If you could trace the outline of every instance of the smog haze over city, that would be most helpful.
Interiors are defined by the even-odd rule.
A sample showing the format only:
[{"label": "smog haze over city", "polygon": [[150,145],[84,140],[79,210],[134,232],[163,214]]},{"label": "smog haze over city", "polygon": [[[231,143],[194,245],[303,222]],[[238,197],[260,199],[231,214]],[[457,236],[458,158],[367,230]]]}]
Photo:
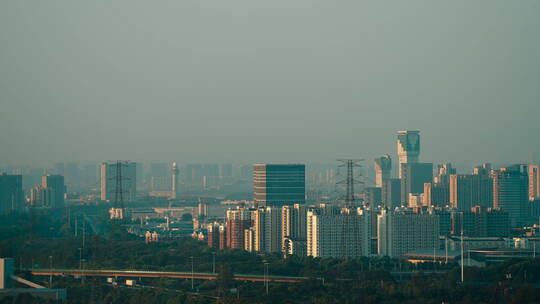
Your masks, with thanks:
[{"label": "smog haze over city", "polygon": [[472,166],[484,160],[502,164],[527,161],[540,151],[540,141],[535,140],[540,123],[537,117],[540,107],[540,64],[539,5],[537,1],[317,1],[251,1],[241,0],[219,1],[55,1],[3,1],[0,5],[0,94],[0,140],[3,144],[0,159],[2,165],[48,164],[63,161],[99,161],[118,158],[146,161],[252,162],[256,161],[303,162],[307,161],[330,162],[337,157],[363,157],[371,159],[381,153],[394,153],[393,133],[401,129],[422,129],[423,159],[451,161],[464,166]]},{"label": "smog haze over city", "polygon": [[107,303],[206,304],[479,303],[540,303],[540,37],[540,0],[412,0],[408,1],[354,0],[113,0],[3,0],[0,9],[0,304]]}]

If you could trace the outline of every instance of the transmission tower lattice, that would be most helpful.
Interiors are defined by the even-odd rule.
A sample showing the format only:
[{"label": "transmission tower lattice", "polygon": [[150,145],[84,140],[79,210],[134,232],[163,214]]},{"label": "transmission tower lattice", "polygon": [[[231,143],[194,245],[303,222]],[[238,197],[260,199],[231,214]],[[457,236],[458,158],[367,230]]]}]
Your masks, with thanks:
[{"label": "transmission tower lattice", "polygon": [[129,178],[125,177],[122,170],[123,168],[128,166],[129,161],[118,160],[113,162],[115,167],[115,174],[114,179],[115,183],[114,194],[115,194],[114,199],[114,203],[113,203],[115,208],[119,208],[122,210],[122,214],[124,214],[124,200],[123,195],[124,189],[123,185],[125,180],[129,180]]},{"label": "transmission tower lattice", "polygon": [[363,167],[359,164],[364,160],[362,159],[338,159],[337,161],[342,163],[338,167],[347,167],[347,176],[345,180],[339,181],[336,183],[339,185],[346,185],[346,194],[344,199],[346,207],[355,207],[355,198],[354,185],[359,184],[364,184],[361,180],[355,178],[354,173],[354,167],[358,168]]},{"label": "transmission tower lattice", "polygon": [[354,168],[361,168],[360,162],[364,159],[337,159],[342,164],[338,167],[347,167],[347,176],[345,180],[339,181],[336,183],[339,185],[346,185],[345,207],[342,211],[342,215],[341,219],[342,223],[340,241],[341,256],[345,259],[358,255],[360,248],[358,240],[359,233],[358,220],[355,216],[357,212],[355,209],[355,198],[354,185],[364,183],[360,180],[355,178],[354,172]]}]

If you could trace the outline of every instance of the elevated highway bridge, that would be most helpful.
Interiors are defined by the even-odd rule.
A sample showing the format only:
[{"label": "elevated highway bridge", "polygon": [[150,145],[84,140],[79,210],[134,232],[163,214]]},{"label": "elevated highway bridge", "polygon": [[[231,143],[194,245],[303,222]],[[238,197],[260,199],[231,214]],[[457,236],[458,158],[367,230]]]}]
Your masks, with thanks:
[{"label": "elevated highway bridge", "polygon": [[[85,269],[22,269],[26,271],[30,271],[33,275],[42,276],[74,276],[97,277],[116,277],[127,278],[131,277],[140,278],[172,278],[206,280],[212,280],[216,279],[218,275],[215,273],[193,272],[150,271],[134,270],[107,270]],[[263,282],[266,280],[269,282],[276,282],[296,283],[311,279],[308,277],[282,276],[272,275],[267,276],[250,274],[243,274],[235,273],[233,279],[241,281],[246,281]]]}]

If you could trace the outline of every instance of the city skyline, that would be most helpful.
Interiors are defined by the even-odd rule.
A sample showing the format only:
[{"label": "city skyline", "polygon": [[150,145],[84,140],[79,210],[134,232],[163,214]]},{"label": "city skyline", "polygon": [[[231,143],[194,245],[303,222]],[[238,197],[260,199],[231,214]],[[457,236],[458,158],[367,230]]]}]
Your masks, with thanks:
[{"label": "city skyline", "polygon": [[540,303],[540,143],[538,139],[540,104],[540,0],[375,1],[278,0],[268,1],[236,0],[139,0],[47,1],[0,1],[0,287],[0,303],[176,303],[180,304],[313,303]]},{"label": "city skyline", "polygon": [[[393,150],[375,152],[372,158],[360,153],[346,155],[349,157],[353,156],[362,158],[362,167],[374,171],[377,166],[373,161],[381,158],[381,155],[390,159],[396,165],[392,167],[389,175],[399,177],[400,159],[400,152],[396,151],[396,134],[398,138],[398,150],[400,146],[399,141],[399,136],[400,132],[421,132],[420,136],[423,143],[421,147],[422,160],[435,164],[441,164],[451,163],[458,171],[467,172],[471,171],[477,166],[486,163],[493,165],[493,167],[503,167],[518,164],[536,165],[540,160],[540,154],[529,152],[526,158],[519,160],[504,159],[497,161],[492,161],[480,158],[478,161],[458,162],[451,160],[436,158],[427,158],[424,156],[425,150],[429,150],[429,143],[425,146],[424,139],[424,134],[423,130],[414,131],[398,129],[393,132],[394,138],[391,138],[392,134],[388,134],[389,141],[394,143]],[[130,159],[129,161],[151,167],[156,164],[170,164],[174,162],[184,165],[222,164],[249,165],[259,163],[292,164],[321,165],[330,165],[336,163],[336,157],[329,156],[326,158],[317,160],[301,159],[292,159],[276,160],[271,158],[264,160],[257,158],[257,161],[241,160],[234,161],[214,159],[183,159],[181,156],[174,159],[163,159],[139,160]],[[83,160],[75,161],[71,160],[47,161],[41,160],[37,162],[6,164],[0,162],[0,168],[43,168],[45,173],[49,173],[54,172],[54,167],[60,164],[73,164],[78,166],[91,165],[97,165],[108,161],[100,160]]]},{"label": "city skyline", "polygon": [[504,1],[453,1],[449,3],[418,1],[388,5],[374,1],[340,3],[275,1],[265,4],[235,0],[224,3],[202,3],[167,1],[160,6],[122,1],[105,5],[58,0],[50,3],[28,3],[8,1],[0,4],[0,42],[5,48],[0,57],[0,98],[3,106],[0,115],[0,141],[5,144],[0,154],[0,165],[49,163],[63,161],[104,161],[112,159],[241,162],[294,162],[323,161],[356,156],[371,159],[383,153],[394,153],[394,142],[388,138],[398,129],[422,130],[423,142],[422,160],[428,162],[449,162],[472,166],[486,161],[494,163],[515,163],[527,161],[531,152],[540,157],[540,142],[532,140],[540,126],[536,115],[540,110],[540,90],[535,80],[540,78],[537,56],[540,51],[540,40],[534,29],[539,27],[537,1],[521,1],[511,5]]},{"label": "city skyline", "polygon": [[[391,170],[399,170],[399,156],[395,149],[395,140],[392,142],[392,132],[386,136],[390,143],[384,143],[391,148],[383,151],[371,151],[368,153],[362,153],[365,151],[360,150],[349,153],[338,153],[318,158],[312,158],[301,156],[295,156],[288,158],[271,157],[264,159],[262,157],[246,158],[224,158],[217,156],[214,158],[207,158],[183,156],[180,152],[176,157],[160,159],[148,158],[143,157],[135,158],[122,157],[119,153],[117,159],[128,159],[135,162],[144,164],[178,162],[184,164],[225,164],[229,163],[234,164],[248,164],[266,162],[271,163],[292,164],[296,163],[317,164],[330,164],[334,162],[336,158],[343,157],[361,157],[367,160],[374,159],[384,154],[388,154],[397,166]],[[458,161],[451,159],[441,158],[432,152],[434,148],[429,146],[429,142],[425,143],[425,134],[429,139],[429,132],[422,130],[422,159],[437,164],[451,163],[461,170],[470,170],[476,166],[483,163],[490,163],[497,167],[503,167],[509,165],[518,163],[527,164],[537,164],[540,160],[540,152],[532,151],[521,151],[520,156],[508,158],[501,158],[494,160],[482,157],[483,154],[475,155],[467,160]],[[99,164],[106,160],[111,160],[116,158],[110,157],[103,159],[80,159],[82,158],[56,159],[49,160],[39,157],[38,158],[26,161],[18,162],[3,162],[0,158],[0,167],[43,167],[52,166],[58,163],[74,163],[82,165],[89,164]],[[368,161],[365,165],[370,167],[374,165]],[[463,151],[467,151],[465,146]],[[128,151],[125,155],[130,155]]]}]

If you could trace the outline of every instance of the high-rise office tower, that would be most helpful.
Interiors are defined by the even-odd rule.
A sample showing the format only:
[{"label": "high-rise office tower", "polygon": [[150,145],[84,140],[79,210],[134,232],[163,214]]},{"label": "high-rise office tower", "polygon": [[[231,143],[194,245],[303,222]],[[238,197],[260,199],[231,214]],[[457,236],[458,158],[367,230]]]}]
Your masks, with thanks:
[{"label": "high-rise office tower", "polygon": [[259,252],[264,251],[265,223],[264,206],[251,211],[251,215],[252,231],[250,237],[251,239],[249,240],[250,244],[248,247],[252,247],[254,249],[251,251],[255,251]]},{"label": "high-rise office tower", "polygon": [[452,226],[451,223],[452,210],[448,208],[432,207],[428,208],[428,213],[438,216],[439,222],[439,235],[442,236],[450,236],[451,234],[451,230]]},{"label": "high-rise office tower", "polygon": [[26,191],[33,186],[41,183],[41,178],[47,171],[47,169],[43,168],[27,168],[22,172],[18,173],[12,172],[12,174],[22,174],[23,176],[23,192]]},{"label": "high-rise office tower", "polygon": [[255,235],[256,235],[254,226],[253,226],[244,230],[244,250],[248,252],[255,252]]},{"label": "high-rise office tower", "polygon": [[282,246],[282,252],[298,255],[305,255],[306,249],[306,242],[307,234],[306,230],[307,220],[307,206],[299,204],[296,204],[292,206],[283,206],[281,218],[282,222],[281,226]]},{"label": "high-rise office tower", "polygon": [[[15,273],[15,259],[11,258],[0,258],[0,290],[6,291],[10,292],[9,288],[10,289],[14,288],[15,283],[15,279],[12,279]],[[18,293],[16,290],[14,293],[16,296]]]},{"label": "high-rise office tower", "polygon": [[198,206],[197,207],[197,215],[199,218],[203,218],[208,217],[208,203],[204,202],[199,202]]},{"label": "high-rise office tower", "polygon": [[187,182],[197,184],[202,184],[204,174],[202,165],[200,164],[188,164],[187,163],[185,172],[184,174],[186,183]]},{"label": "high-rise office tower", "polygon": [[[101,200],[108,201],[115,201],[117,178],[117,172],[118,162],[111,162],[109,163],[102,163],[100,168],[101,172],[100,176],[101,190]],[[136,196],[136,162],[128,162],[126,163],[120,162],[121,170],[121,185],[122,189],[121,193],[124,202],[134,201]]]},{"label": "high-rise office tower", "polygon": [[524,210],[525,205],[528,201],[528,172],[526,165],[515,165],[512,166],[493,171],[493,203],[494,207],[508,212],[509,214],[511,225],[514,227],[521,225],[525,217],[528,217],[528,214],[524,214],[526,210]]},{"label": "high-rise office tower", "polygon": [[51,207],[53,203],[54,199],[54,194],[52,189],[46,188],[40,185],[36,185],[36,186],[30,189],[30,198],[29,202],[30,206],[35,207]]},{"label": "high-rise office tower", "polygon": [[64,166],[64,175],[59,174],[64,177],[64,183],[67,185],[69,189],[79,190],[81,182],[80,177],[80,169],[77,163],[65,163]]},{"label": "high-rise office tower", "polygon": [[428,206],[440,206],[440,207],[449,205],[450,201],[450,191],[449,187],[450,181],[450,177],[452,174],[456,174],[456,169],[449,163],[445,163],[447,164],[437,165],[437,169],[432,183],[424,183],[424,195],[423,197],[424,201],[423,205]]},{"label": "high-rise office tower", "polygon": [[210,224],[207,227],[208,234],[207,239],[208,245],[210,248],[223,249],[225,248],[219,245],[221,245],[225,244],[225,243],[224,239],[222,242],[221,238],[225,237],[225,234],[221,232],[226,230],[225,229],[224,225],[223,225],[219,223],[215,222]]},{"label": "high-rise office tower", "polygon": [[50,189],[51,197],[52,199],[50,203],[50,207],[55,208],[64,207],[64,201],[65,189],[66,189],[64,181],[64,177],[60,175],[43,175],[42,178],[42,187],[46,189]]},{"label": "high-rise office tower", "polygon": [[215,187],[219,184],[220,174],[219,165],[217,164],[203,164],[202,171],[203,175],[202,179],[202,183],[203,189],[207,189],[210,188]]},{"label": "high-rise office tower", "polygon": [[162,192],[170,190],[171,186],[171,176],[151,176],[149,180],[150,182],[150,189],[154,192]]},{"label": "high-rise office tower", "polygon": [[382,188],[376,187],[368,187],[364,189],[364,202],[366,206],[376,207],[382,204]]},{"label": "high-rise office tower", "polygon": [[397,132],[397,153],[399,160],[399,177],[402,178],[402,164],[409,163],[415,163],[419,162],[420,148],[420,138],[419,131],[414,131],[402,130]]},{"label": "high-rise office tower", "polygon": [[401,183],[401,202],[408,203],[409,195],[412,194],[418,194],[423,193],[424,189],[424,183],[431,183],[433,180],[433,163],[404,163],[400,165],[402,170]]},{"label": "high-rise office tower", "polygon": [[434,183],[441,185],[448,185],[450,181],[450,175],[455,174],[457,172],[455,168],[454,169],[451,163],[446,163],[441,165],[437,165],[437,171],[434,179]]},{"label": "high-rise office tower", "polygon": [[341,214],[341,208],[335,204],[324,203],[320,203],[317,207],[317,212],[323,215],[334,215]]},{"label": "high-rise office tower", "polygon": [[355,258],[363,256],[369,256],[371,236],[370,234],[371,216],[355,210],[346,210],[355,214],[348,214],[344,213],[338,214],[325,214],[319,210],[312,209],[307,212],[307,255],[312,257]]},{"label": "high-rise office tower", "polygon": [[252,177],[253,175],[253,166],[244,164],[243,165],[239,165],[238,170],[238,174],[237,176],[242,179],[247,179]]},{"label": "high-rise office tower", "polygon": [[84,184],[92,189],[97,188],[98,184],[98,166],[95,164],[88,164],[83,166],[82,171],[82,179]]},{"label": "high-rise office tower", "polygon": [[136,187],[140,187],[144,186],[144,183],[146,183],[145,176],[145,167],[143,163],[140,162],[136,162],[138,163],[135,163],[136,183]]},{"label": "high-rise office tower", "polygon": [[208,247],[213,248],[219,248],[219,223],[215,222],[207,225],[207,241]]},{"label": "high-rise office tower", "polygon": [[[493,207],[493,183],[491,177],[483,174],[463,175],[452,174],[450,177],[450,183],[449,187],[450,195],[450,204],[452,207],[462,211],[468,211],[474,206],[481,206],[487,208]],[[475,172],[481,173],[479,170]]]},{"label": "high-rise office tower", "polygon": [[261,207],[252,212],[253,234],[253,243],[254,251],[263,252],[282,252],[282,227],[281,229],[282,221],[281,215],[282,217],[281,209],[276,207]]},{"label": "high-rise office tower", "polygon": [[219,164],[203,164],[203,176],[212,177],[216,177],[220,176]]},{"label": "high-rise office tower", "polygon": [[387,154],[384,155],[375,159],[374,163],[375,173],[375,186],[381,188],[382,188],[383,182],[383,181],[388,179],[391,178],[391,170],[392,166],[391,157]]},{"label": "high-rise office tower", "polygon": [[529,200],[536,200],[540,198],[540,165],[530,165],[528,175],[529,173]]},{"label": "high-rise office tower", "polygon": [[416,210],[422,210],[417,208],[419,208],[425,207],[424,206],[424,193],[409,193],[408,201],[407,205],[409,206],[407,207],[413,208]]},{"label": "high-rise office tower", "polygon": [[233,175],[233,168],[232,164],[221,164],[219,168],[219,175],[221,178],[232,177]]},{"label": "high-rise office tower", "polygon": [[261,206],[275,206],[292,205],[298,203],[302,204],[305,203],[305,164],[254,164],[253,169],[254,202]]},{"label": "high-rise office tower", "polygon": [[476,237],[508,237],[510,234],[510,224],[509,215],[506,211],[494,209],[488,209],[478,206],[477,206],[468,211],[453,211],[451,217],[451,233],[454,235],[460,235],[462,229],[465,236]]},{"label": "high-rise office tower", "polygon": [[381,200],[384,207],[392,209],[397,206],[401,206],[401,183],[400,179],[392,178],[394,179],[388,179],[383,181],[383,185],[381,189]]},{"label": "high-rise office tower", "polygon": [[475,167],[473,170],[473,175],[488,176],[489,176],[492,170],[492,167],[490,163],[485,163],[480,166]]},{"label": "high-rise office tower", "polygon": [[423,206],[434,206],[443,207],[449,205],[450,200],[449,189],[449,184],[431,183],[424,183],[424,188],[423,197],[424,201]]},{"label": "high-rise office tower", "polygon": [[167,191],[171,190],[171,166],[167,163],[151,163],[149,167],[148,173],[146,179],[149,183],[150,191]]},{"label": "high-rise office tower", "polygon": [[400,257],[407,253],[417,250],[424,250],[428,249],[433,250],[439,248],[439,217],[435,214],[423,214],[413,213],[407,210],[403,210],[394,212],[389,212],[384,209],[378,217],[378,249],[379,255],[394,257]]},{"label": "high-rise office tower", "polygon": [[19,209],[23,206],[24,195],[22,185],[22,175],[13,175],[2,173],[0,173],[0,213],[6,212]]},{"label": "high-rise office tower", "polygon": [[241,207],[240,207],[236,209],[231,209],[227,210],[226,215],[226,240],[227,248],[234,249],[244,249],[244,242],[245,230],[251,228],[251,210]]}]

